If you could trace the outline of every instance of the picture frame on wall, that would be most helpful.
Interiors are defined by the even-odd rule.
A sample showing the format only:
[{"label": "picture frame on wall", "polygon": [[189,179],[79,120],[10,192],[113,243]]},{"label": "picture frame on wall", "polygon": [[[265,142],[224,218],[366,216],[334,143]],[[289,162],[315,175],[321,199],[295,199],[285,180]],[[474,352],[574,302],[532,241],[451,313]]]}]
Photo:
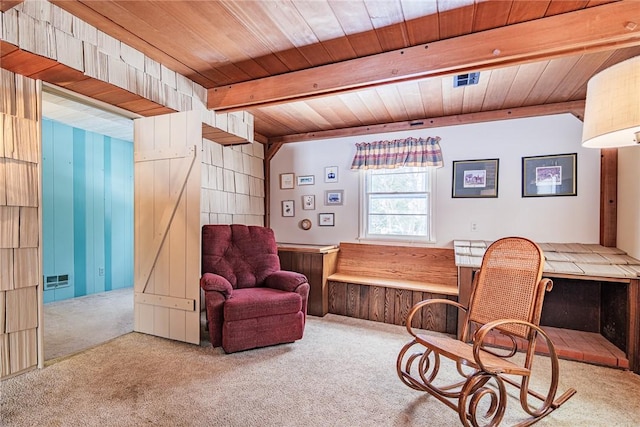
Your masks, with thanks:
[{"label": "picture frame on wall", "polygon": [[522,158],[522,197],[542,197],[565,196],[577,196],[577,153],[548,155],[525,157]]},{"label": "picture frame on wall", "polygon": [[293,189],[294,187],[294,173],[284,173],[280,174],[280,189]]},{"label": "picture frame on wall", "polygon": [[338,182],[338,167],[336,166],[328,166],[330,167],[325,167],[325,171],[324,182],[327,183],[334,183]]},{"label": "picture frame on wall", "polygon": [[283,201],[282,202],[282,216],[285,217],[294,217],[295,215],[295,210],[294,201],[292,200],[285,200]]},{"label": "picture frame on wall", "polygon": [[310,185],[314,185],[315,182],[314,175],[306,175],[304,176],[298,176],[297,179],[297,185],[299,186]]},{"label": "picture frame on wall", "polygon": [[320,213],[319,216],[319,220],[318,225],[321,226],[334,226],[335,224],[334,219],[334,213]]},{"label": "picture frame on wall", "polygon": [[473,160],[453,161],[452,194],[453,198],[498,198],[498,181],[499,159],[482,159],[480,160]]},{"label": "picture frame on wall", "polygon": [[305,210],[315,210],[315,195],[303,195],[302,198],[302,209]]},{"label": "picture frame on wall", "polygon": [[343,190],[326,190],[325,193],[325,202],[324,204],[328,206],[332,206],[343,205]]}]

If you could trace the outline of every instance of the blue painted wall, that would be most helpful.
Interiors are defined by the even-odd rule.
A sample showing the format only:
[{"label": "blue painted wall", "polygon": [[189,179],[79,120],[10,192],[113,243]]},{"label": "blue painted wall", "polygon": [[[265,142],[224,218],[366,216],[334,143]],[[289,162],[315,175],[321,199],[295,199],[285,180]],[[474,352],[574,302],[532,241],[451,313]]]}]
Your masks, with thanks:
[{"label": "blue painted wall", "polygon": [[44,302],[48,302],[133,286],[133,143],[86,131],[45,119],[43,125],[43,266],[46,286],[47,280],[54,283],[56,276],[62,284],[64,275],[68,275],[68,285],[44,291]]}]

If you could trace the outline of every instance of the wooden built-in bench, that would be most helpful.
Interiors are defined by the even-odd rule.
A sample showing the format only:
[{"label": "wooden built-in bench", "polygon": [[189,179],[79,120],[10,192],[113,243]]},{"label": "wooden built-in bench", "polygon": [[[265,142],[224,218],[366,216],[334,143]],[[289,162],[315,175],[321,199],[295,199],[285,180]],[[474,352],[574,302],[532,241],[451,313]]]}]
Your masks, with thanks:
[{"label": "wooden built-in bench", "polygon": [[[336,314],[394,324],[403,325],[413,304],[428,298],[443,298],[457,300],[458,292],[458,278],[453,249],[439,248],[351,243],[341,242],[339,248],[336,271],[328,277],[329,289],[329,312]],[[414,327],[449,333],[456,333],[458,311],[450,306],[436,305],[423,309],[421,315],[414,317]]]}]

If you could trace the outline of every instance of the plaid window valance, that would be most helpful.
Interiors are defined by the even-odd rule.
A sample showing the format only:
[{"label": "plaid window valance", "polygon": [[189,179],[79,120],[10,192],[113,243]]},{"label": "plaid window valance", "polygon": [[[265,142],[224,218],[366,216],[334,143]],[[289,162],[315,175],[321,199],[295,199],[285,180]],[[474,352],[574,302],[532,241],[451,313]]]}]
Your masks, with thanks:
[{"label": "plaid window valance", "polygon": [[399,139],[391,141],[377,141],[369,143],[356,143],[356,153],[352,163],[351,169],[391,169],[401,167],[424,167],[428,166],[439,167],[443,167],[443,159],[441,149],[439,143],[440,137],[416,138],[411,137],[404,139]]}]

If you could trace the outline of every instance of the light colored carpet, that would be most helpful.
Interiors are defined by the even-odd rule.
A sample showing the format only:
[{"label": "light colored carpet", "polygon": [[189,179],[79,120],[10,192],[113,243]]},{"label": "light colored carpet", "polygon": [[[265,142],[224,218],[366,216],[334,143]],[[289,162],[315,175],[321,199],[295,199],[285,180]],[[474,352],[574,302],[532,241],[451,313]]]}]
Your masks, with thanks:
[{"label": "light colored carpet", "polygon": [[133,331],[134,316],[133,311],[133,288],[129,287],[91,295],[48,303],[44,305],[44,349],[46,361],[76,353]]},{"label": "light colored carpet", "polygon": [[[435,399],[407,387],[396,377],[395,364],[398,351],[409,338],[402,327],[331,315],[322,318],[309,317],[304,338],[298,342],[227,355],[218,349],[181,343],[137,333],[131,333],[73,356],[61,359],[42,369],[0,383],[2,426],[137,426],[141,425],[184,426],[459,426],[457,414]],[[561,360],[562,376],[560,390],[573,385],[579,392],[562,407],[537,425],[551,426],[640,426],[640,376],[630,372]],[[504,425],[512,425],[512,417]]]}]

